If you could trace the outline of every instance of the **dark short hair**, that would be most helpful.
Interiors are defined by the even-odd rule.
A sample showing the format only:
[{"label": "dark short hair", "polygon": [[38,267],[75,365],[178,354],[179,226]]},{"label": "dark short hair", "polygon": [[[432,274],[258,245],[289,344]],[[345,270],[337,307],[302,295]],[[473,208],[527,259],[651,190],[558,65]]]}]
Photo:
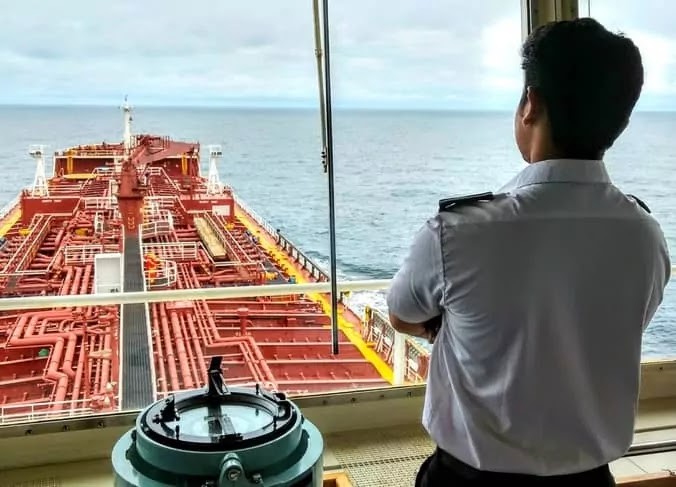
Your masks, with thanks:
[{"label": "dark short hair", "polygon": [[600,158],[614,142],[627,125],[632,111],[640,95],[644,79],[642,62],[639,50],[629,38],[609,31],[593,18],[582,18],[578,20],[553,22],[543,25],[532,32],[522,47],[522,66],[525,76],[525,85],[521,105],[525,102],[526,89],[530,87],[536,91],[544,101],[550,122],[553,142],[565,157],[592,159]]}]

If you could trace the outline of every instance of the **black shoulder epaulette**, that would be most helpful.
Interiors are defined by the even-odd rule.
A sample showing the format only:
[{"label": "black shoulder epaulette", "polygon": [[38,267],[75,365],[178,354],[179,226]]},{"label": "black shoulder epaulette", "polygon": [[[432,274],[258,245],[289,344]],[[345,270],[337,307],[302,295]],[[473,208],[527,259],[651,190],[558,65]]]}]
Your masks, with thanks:
[{"label": "black shoulder epaulette", "polygon": [[459,206],[482,201],[490,201],[494,199],[494,194],[491,192],[482,193],[462,196],[446,198],[439,201],[439,212],[450,211],[458,207]]},{"label": "black shoulder epaulette", "polygon": [[635,196],[630,194],[628,194],[626,195],[636,201],[637,204],[644,209],[647,213],[651,213],[651,211],[650,209],[642,200]]}]

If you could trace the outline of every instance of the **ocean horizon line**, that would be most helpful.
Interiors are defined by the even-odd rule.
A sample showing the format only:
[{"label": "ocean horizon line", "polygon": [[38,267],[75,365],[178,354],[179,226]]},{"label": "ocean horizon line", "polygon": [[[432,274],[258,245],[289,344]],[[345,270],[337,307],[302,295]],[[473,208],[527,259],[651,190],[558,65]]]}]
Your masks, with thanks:
[{"label": "ocean horizon line", "polygon": [[[206,104],[132,103],[133,108],[150,109],[181,109],[251,111],[295,111],[302,112],[319,111],[319,106],[280,105],[232,104]],[[338,112],[342,111],[359,112],[400,112],[449,113],[513,113],[515,109],[498,107],[493,108],[487,107],[413,107],[393,106],[389,107],[373,106],[334,106],[333,111]],[[29,109],[42,108],[120,108],[122,103],[70,103],[26,102],[18,103],[0,102],[0,107],[11,108],[25,108]],[[669,108],[663,109],[642,109],[637,107],[633,113],[675,113],[676,109]]]}]

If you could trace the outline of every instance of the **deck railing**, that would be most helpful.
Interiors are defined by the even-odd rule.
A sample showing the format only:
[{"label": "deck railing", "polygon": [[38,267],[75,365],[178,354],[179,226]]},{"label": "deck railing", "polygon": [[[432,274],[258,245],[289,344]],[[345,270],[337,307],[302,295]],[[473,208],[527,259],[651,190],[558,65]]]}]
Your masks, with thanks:
[{"label": "deck railing", "polygon": [[168,235],[172,234],[173,230],[173,222],[168,220],[157,220],[144,223],[140,226],[142,239],[156,238],[162,235]]},{"label": "deck railing", "polygon": [[181,189],[176,183],[173,178],[170,177],[166,172],[163,167],[159,166],[150,166],[145,169],[148,176],[153,177],[164,177],[167,183],[172,186],[172,187],[176,192],[176,194],[181,194]]},{"label": "deck railing", "polygon": [[152,253],[156,256],[161,259],[179,261],[197,261],[198,257],[198,251],[201,246],[201,244],[197,242],[170,242],[166,243],[143,243],[143,254]]},{"label": "deck railing", "polygon": [[82,198],[82,203],[85,210],[93,211],[104,210],[109,210],[115,208],[117,205],[117,201],[115,197],[109,196],[111,197],[86,197]]},{"label": "deck railing", "polygon": [[97,410],[90,406],[91,400],[80,399],[75,401],[72,400],[51,402],[47,401],[25,404],[15,404],[0,406],[0,425],[29,422],[70,417],[81,416],[97,412]]},{"label": "deck railing", "polygon": [[0,210],[0,220],[4,219],[14,208],[19,202],[20,200],[20,192],[19,194],[3,206]]},{"label": "deck railing", "polygon": [[253,210],[239,197],[233,192],[233,197],[238,206],[246,213],[260,226],[269,234],[274,238],[277,238],[277,231],[263,218]]},{"label": "deck railing", "polygon": [[146,207],[154,206],[159,209],[162,210],[172,209],[175,205],[178,200],[178,196],[145,196],[144,200]]},{"label": "deck railing", "polygon": [[310,258],[303,253],[299,248],[288,239],[278,232],[276,235],[277,239],[277,244],[296,262],[315,279],[325,282],[330,282],[330,275]]},{"label": "deck railing", "polygon": [[83,244],[81,245],[67,245],[64,249],[64,261],[65,265],[80,265],[94,262],[95,255],[103,253],[103,245],[99,244]]},{"label": "deck railing", "polygon": [[177,281],[177,277],[178,271],[176,262],[169,260],[160,260],[159,265],[155,268],[144,269],[144,274],[146,286],[146,289],[156,289],[170,287],[174,285]]}]

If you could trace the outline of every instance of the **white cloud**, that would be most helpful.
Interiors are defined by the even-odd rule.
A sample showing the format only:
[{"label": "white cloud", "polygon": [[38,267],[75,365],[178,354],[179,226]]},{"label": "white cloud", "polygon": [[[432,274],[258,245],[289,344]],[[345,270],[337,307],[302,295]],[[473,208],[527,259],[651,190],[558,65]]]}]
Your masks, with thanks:
[{"label": "white cloud", "polygon": [[[229,103],[276,99],[293,103],[316,104],[317,93],[311,1],[305,0],[257,0],[250,2],[191,0],[187,9],[185,0],[115,0],[62,0],[58,2],[24,0],[3,6],[3,28],[0,33],[0,102],[93,102],[116,103],[127,92],[137,103]],[[337,105],[389,105],[470,108],[510,107],[520,88],[519,50],[521,39],[519,0],[482,0],[478,2],[438,0],[387,2],[383,0],[343,0],[331,2],[332,52],[335,98]],[[636,39],[644,54],[647,74],[646,93],[674,94],[675,37],[668,36],[664,10],[649,17],[637,15],[638,7],[623,0],[624,10],[609,7],[606,0],[595,0],[591,11],[607,17],[612,24],[629,23],[625,30],[637,29]]]},{"label": "white cloud", "polygon": [[632,38],[641,52],[645,75],[644,91],[648,93],[659,94],[676,94],[676,40],[642,31],[637,31],[633,33]]},{"label": "white cloud", "polygon": [[483,53],[482,66],[486,73],[482,80],[483,85],[487,88],[493,90],[518,92],[522,85],[522,76],[520,67],[521,25],[519,17],[511,16],[502,19],[482,29],[482,49]]}]

